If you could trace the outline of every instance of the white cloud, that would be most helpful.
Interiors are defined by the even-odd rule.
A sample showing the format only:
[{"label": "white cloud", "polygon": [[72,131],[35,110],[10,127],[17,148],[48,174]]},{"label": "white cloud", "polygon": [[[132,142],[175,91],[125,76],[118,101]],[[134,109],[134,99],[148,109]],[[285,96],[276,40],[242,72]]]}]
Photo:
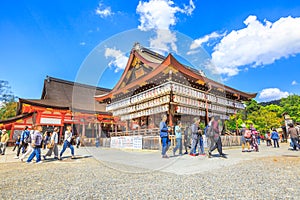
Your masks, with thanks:
[{"label": "white cloud", "polygon": [[85,46],[87,44],[84,42],[80,42],[79,45],[81,46]]},{"label": "white cloud", "polygon": [[193,50],[202,46],[203,43],[206,43],[212,39],[221,38],[219,37],[223,37],[226,35],[224,34],[220,34],[216,32],[214,32],[201,38],[197,39],[193,41],[190,47],[191,50]]},{"label": "white cloud", "polygon": [[276,88],[266,88],[268,89],[263,89],[260,93],[258,98],[262,101],[265,101],[278,100],[282,98],[285,98],[289,96],[289,93],[287,92],[280,91],[280,89]]},{"label": "white cloud", "polygon": [[169,47],[170,46],[173,51],[177,52],[176,40],[177,42],[176,34],[172,32],[169,30],[164,30],[160,29],[156,31],[156,35],[157,34],[155,38],[151,38],[150,41],[150,47],[155,48],[159,51],[159,50],[163,50],[168,51]]},{"label": "white cloud", "polygon": [[97,8],[95,12],[96,12],[96,14],[100,16],[102,18],[109,17],[107,16],[113,15],[113,13],[110,7],[106,7],[101,3],[99,3]]},{"label": "white cloud", "polygon": [[[222,38],[220,42],[215,46],[212,55],[212,61],[218,69],[216,73],[220,73],[229,76],[237,75],[242,68],[250,65],[253,67],[258,67],[256,66],[271,64],[282,58],[287,58],[296,54],[300,53],[300,17],[296,18],[290,17],[283,17],[273,23],[266,20],[263,22],[259,21],[256,16],[250,16],[243,22],[246,26],[245,28],[238,30],[234,30]],[[201,40],[197,42],[200,43],[206,40]],[[205,36],[204,38],[209,38],[209,36]]]},{"label": "white cloud", "polygon": [[176,25],[177,21],[176,14],[178,13],[182,13],[190,16],[195,8],[195,6],[192,0],[189,1],[189,5],[183,5],[184,8],[181,8],[175,5],[173,1],[169,0],[149,0],[148,2],[144,2],[140,1],[136,9],[136,11],[140,16],[139,20],[140,24],[137,28],[143,31],[155,30],[157,35],[156,34],[156,38],[152,38],[150,41],[150,47],[159,49],[160,48],[164,48],[162,49],[168,52],[170,48],[176,52],[177,50],[176,43],[177,39],[175,33],[171,33],[170,27]]},{"label": "white cloud", "polygon": [[110,67],[116,67],[115,71],[116,73],[120,71],[121,70],[125,69],[125,68],[127,64],[128,58],[124,53],[119,50],[117,50],[114,48],[106,48],[105,51],[105,57],[108,58],[112,58],[114,59],[110,61],[108,65]]},{"label": "white cloud", "polygon": [[294,79],[294,82],[293,80],[291,84],[293,85],[297,85],[298,84]]}]

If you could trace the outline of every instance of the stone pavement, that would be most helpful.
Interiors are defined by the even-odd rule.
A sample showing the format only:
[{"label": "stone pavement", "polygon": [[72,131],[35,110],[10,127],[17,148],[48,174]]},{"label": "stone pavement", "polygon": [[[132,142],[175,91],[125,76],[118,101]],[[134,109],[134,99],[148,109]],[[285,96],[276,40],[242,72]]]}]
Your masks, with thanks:
[{"label": "stone pavement", "polygon": [[[209,158],[206,156],[191,156],[187,155],[179,156],[172,156],[172,150],[168,151],[170,158],[166,159],[161,158],[160,151],[148,150],[137,150],[119,149],[88,147],[75,148],[75,154],[77,158],[94,157],[99,162],[107,167],[129,173],[141,173],[141,171],[135,171],[135,167],[141,169],[143,173],[157,171],[167,172],[179,175],[192,174],[199,172],[212,171],[225,167],[234,165],[249,160],[265,157],[300,157],[300,151],[291,151],[286,143],[282,143],[280,148],[267,147],[265,143],[260,144],[260,152],[241,152],[241,147],[229,148],[224,148],[224,152],[229,155],[227,159],[219,157],[216,149],[213,153],[215,157]],[[12,147],[8,147],[5,155],[0,157],[0,163],[11,162],[21,163],[18,159],[14,159],[16,151],[12,152]],[[50,160],[52,162],[63,163],[70,162],[70,151],[68,148],[63,155],[63,161],[55,161],[51,159],[43,164],[47,164]],[[128,166],[128,169],[118,169],[119,164]],[[75,159],[74,162],[84,162],[84,159]],[[47,150],[42,150],[42,155],[44,155]],[[59,150],[62,148],[59,145]]]}]

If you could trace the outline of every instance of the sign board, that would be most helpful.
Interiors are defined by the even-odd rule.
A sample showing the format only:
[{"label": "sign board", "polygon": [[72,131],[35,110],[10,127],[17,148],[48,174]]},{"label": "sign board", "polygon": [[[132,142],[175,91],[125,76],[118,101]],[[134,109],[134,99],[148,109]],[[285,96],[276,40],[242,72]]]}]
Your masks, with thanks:
[{"label": "sign board", "polygon": [[61,123],[61,119],[55,118],[41,118],[40,121],[41,124],[53,124],[60,125]]},{"label": "sign board", "polygon": [[142,136],[121,136],[117,137],[111,137],[110,147],[113,148],[119,148],[136,149],[142,149]]}]

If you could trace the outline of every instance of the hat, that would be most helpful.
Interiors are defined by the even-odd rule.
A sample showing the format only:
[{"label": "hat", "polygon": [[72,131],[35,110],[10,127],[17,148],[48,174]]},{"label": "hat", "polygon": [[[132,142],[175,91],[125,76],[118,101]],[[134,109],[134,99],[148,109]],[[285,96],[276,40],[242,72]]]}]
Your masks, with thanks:
[{"label": "hat", "polygon": [[244,123],[240,126],[243,128],[247,127],[246,126]]},{"label": "hat", "polygon": [[6,132],[6,129],[2,129],[2,132]]}]

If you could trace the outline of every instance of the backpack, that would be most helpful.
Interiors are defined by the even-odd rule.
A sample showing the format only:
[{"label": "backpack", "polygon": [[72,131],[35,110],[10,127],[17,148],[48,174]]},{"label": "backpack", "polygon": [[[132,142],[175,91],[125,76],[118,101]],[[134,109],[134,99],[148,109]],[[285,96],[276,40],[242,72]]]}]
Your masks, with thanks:
[{"label": "backpack", "polygon": [[245,132],[244,137],[248,139],[251,138],[251,131],[249,130],[245,130]]},{"label": "backpack", "polygon": [[208,137],[213,137],[214,135],[213,127],[208,125],[205,130],[205,136]]}]

